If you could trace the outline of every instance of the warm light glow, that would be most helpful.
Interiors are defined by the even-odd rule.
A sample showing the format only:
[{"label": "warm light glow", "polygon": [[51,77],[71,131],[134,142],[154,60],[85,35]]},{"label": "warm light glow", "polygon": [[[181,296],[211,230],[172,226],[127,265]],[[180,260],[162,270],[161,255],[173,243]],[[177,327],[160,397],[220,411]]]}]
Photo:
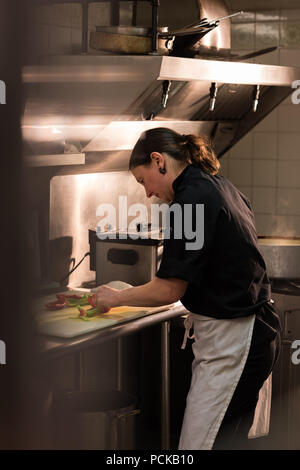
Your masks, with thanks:
[{"label": "warm light glow", "polygon": [[131,66],[115,64],[112,63],[108,64],[103,63],[100,65],[74,65],[68,64],[64,65],[58,64],[52,66],[48,65],[39,67],[31,66],[24,67],[22,77],[24,83],[57,83],[61,82],[70,83],[82,83],[115,82],[123,81],[128,82],[134,82],[143,80],[144,76],[144,71]]},{"label": "warm light glow", "polygon": [[54,134],[62,134],[62,131],[57,129],[56,127],[52,127],[51,133],[52,132]]},{"label": "warm light glow", "polygon": [[88,125],[79,124],[77,125],[58,125],[54,127],[55,126],[49,125],[22,125],[23,130],[24,129],[51,129],[53,133],[61,133],[62,131],[58,129],[68,129],[75,128],[73,129],[85,128],[89,129],[103,127],[100,125],[92,125],[88,124]]},{"label": "warm light glow", "polygon": [[222,34],[222,30],[218,27],[212,31],[204,36],[201,41],[201,45],[202,44],[205,46],[210,47],[212,44],[212,39],[210,35],[211,34],[215,35],[214,36],[214,44],[212,45],[218,49],[222,47],[222,43],[223,39]]},{"label": "warm light glow", "polygon": [[[99,133],[104,126],[103,124],[84,124],[83,122],[74,124],[51,124],[47,123],[38,125],[32,124],[25,124],[21,126],[23,137],[25,139],[38,142],[43,141],[48,138],[53,139],[54,137],[59,135],[64,136],[65,139],[74,140],[90,141],[93,138]],[[44,119],[39,119],[40,121]],[[57,122],[57,116],[56,119]]]},{"label": "warm light glow", "polygon": [[278,246],[299,246],[300,244],[300,238],[296,239],[274,238],[260,238],[258,239],[259,245]]}]

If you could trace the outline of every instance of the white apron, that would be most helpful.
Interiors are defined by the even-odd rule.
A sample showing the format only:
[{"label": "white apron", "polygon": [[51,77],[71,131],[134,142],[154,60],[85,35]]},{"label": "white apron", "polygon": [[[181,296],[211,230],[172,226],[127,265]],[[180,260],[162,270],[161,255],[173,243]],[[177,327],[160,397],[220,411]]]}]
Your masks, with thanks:
[{"label": "white apron", "polygon": [[[228,319],[216,319],[201,315],[190,313],[185,320],[185,335],[182,348],[185,348],[186,338],[196,338],[192,345],[194,356],[192,367],[192,376],[190,389],[188,393],[178,450],[211,450],[217,434],[227,409],[243,371],[249,352],[252,337],[255,315],[240,318]],[[260,437],[260,425],[253,430],[253,425],[247,437]],[[256,424],[263,421],[257,417],[257,411],[262,409],[259,402],[256,408],[254,420]],[[263,419],[264,433],[268,430],[268,423]],[[194,327],[194,335],[189,337],[189,329]],[[268,412],[264,416],[269,417]]]}]

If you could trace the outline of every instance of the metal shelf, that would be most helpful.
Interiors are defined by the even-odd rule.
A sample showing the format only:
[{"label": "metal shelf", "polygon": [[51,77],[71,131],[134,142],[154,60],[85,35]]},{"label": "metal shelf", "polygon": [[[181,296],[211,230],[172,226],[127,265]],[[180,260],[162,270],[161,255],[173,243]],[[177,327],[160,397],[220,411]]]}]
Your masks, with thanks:
[{"label": "metal shelf", "polygon": [[71,165],[85,165],[85,154],[81,153],[71,154],[66,153],[64,154],[40,155],[25,156],[26,165],[30,167],[58,166]]}]

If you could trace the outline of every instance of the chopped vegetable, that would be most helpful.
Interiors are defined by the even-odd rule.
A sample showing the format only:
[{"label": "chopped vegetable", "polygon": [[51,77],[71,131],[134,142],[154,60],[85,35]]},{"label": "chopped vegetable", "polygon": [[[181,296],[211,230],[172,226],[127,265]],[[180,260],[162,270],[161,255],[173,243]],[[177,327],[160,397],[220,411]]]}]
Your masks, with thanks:
[{"label": "chopped vegetable", "polygon": [[94,317],[107,312],[111,309],[101,306],[102,307],[91,308],[86,310],[82,308],[79,306],[77,306],[77,308],[79,312],[79,318],[82,319],[86,320],[86,319]]},{"label": "chopped vegetable", "polygon": [[45,303],[45,307],[49,310],[56,310],[63,309],[66,305],[66,303],[59,303],[61,302],[57,300],[57,301],[50,302],[46,304]]},{"label": "chopped vegetable", "polygon": [[73,303],[77,305],[78,301],[78,300],[82,299],[82,296],[80,295],[70,295],[60,294],[56,294],[56,297],[60,303]]},{"label": "chopped vegetable", "polygon": [[110,311],[110,308],[109,308],[102,306],[102,310],[101,313],[106,313]]},{"label": "chopped vegetable", "polygon": [[92,294],[94,295],[88,297],[88,301],[93,308],[96,308],[95,300],[96,294]]},{"label": "chopped vegetable", "polygon": [[71,307],[81,305],[79,306],[89,305],[89,301],[88,299],[93,295],[89,294],[84,294],[81,296],[71,296],[66,298],[67,305]]},{"label": "chopped vegetable", "polygon": [[65,303],[66,301],[66,296],[63,294],[56,294],[56,297],[59,302],[60,300],[60,303]]},{"label": "chopped vegetable", "polygon": [[85,310],[82,308],[78,306],[77,305],[77,309],[78,309],[80,313],[79,312],[79,317],[91,317],[99,314],[100,312],[101,314],[100,309],[96,308],[93,308]]},{"label": "chopped vegetable", "polygon": [[77,306],[78,312],[79,310],[79,315],[78,317],[83,320],[86,320],[91,317],[94,316],[99,313],[99,311],[98,309],[94,309],[92,310],[97,310],[94,312],[90,312],[88,311],[92,309],[87,310],[84,309],[79,306]]},{"label": "chopped vegetable", "polygon": [[103,313],[109,310],[105,308],[101,307],[100,309],[96,307],[95,300],[96,294],[86,293],[82,295],[78,295],[74,294],[72,295],[60,294],[56,294],[56,299],[52,302],[45,304],[45,307],[50,310],[57,310],[62,309],[67,306],[70,307],[80,307],[88,305],[91,305],[92,309],[86,310],[90,312],[87,316],[85,309],[79,309],[81,318],[89,316],[88,317]]},{"label": "chopped vegetable", "polygon": [[87,317],[92,317],[96,315],[99,315],[101,312],[99,308],[92,308],[87,310],[86,309],[86,313]]},{"label": "chopped vegetable", "polygon": [[76,317],[79,318],[81,320],[85,321],[89,321],[89,318],[88,318],[84,316],[78,316],[80,317]]},{"label": "chopped vegetable", "polygon": [[86,316],[86,311],[80,307],[77,307],[80,313],[79,314],[80,317],[82,317]]}]

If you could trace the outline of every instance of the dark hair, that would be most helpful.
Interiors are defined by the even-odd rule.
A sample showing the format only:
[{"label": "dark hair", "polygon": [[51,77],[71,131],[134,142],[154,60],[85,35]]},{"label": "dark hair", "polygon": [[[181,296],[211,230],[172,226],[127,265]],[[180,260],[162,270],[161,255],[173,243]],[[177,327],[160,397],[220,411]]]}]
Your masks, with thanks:
[{"label": "dark hair", "polygon": [[209,138],[205,136],[197,136],[192,134],[184,135],[178,133],[168,128],[158,127],[159,128],[150,129],[142,133],[135,145],[131,154],[129,165],[129,171],[140,165],[147,165],[151,163],[150,156],[152,152],[166,153],[179,162],[193,164],[200,167],[205,172],[211,175],[217,174],[220,168],[220,164],[212,148]]}]

